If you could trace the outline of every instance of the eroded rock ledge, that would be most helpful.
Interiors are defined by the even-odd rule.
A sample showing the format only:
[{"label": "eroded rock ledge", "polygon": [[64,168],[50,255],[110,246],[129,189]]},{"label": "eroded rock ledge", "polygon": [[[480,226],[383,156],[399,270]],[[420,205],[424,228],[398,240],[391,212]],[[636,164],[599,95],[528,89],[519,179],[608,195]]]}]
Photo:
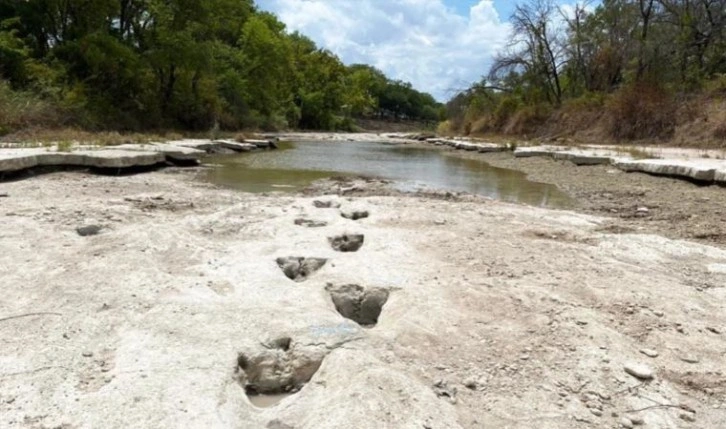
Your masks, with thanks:
[{"label": "eroded rock ledge", "polygon": [[579,166],[594,165],[611,165],[625,172],[639,172],[659,176],[665,176],[688,180],[702,184],[715,184],[726,186],[726,162],[722,153],[709,154],[705,151],[706,157],[687,149],[669,148],[636,148],[605,146],[588,146],[578,147],[556,146],[511,147],[507,146],[461,139],[429,138],[424,142],[440,146],[448,146],[458,150],[485,152],[501,152],[511,150],[516,158],[543,157],[569,161]]},{"label": "eroded rock ledge", "polygon": [[196,165],[205,154],[225,152],[238,153],[261,149],[273,149],[278,148],[273,140],[252,140],[241,143],[229,140],[180,140],[163,143],[131,144],[104,147],[78,146],[71,147],[69,151],[60,151],[58,146],[43,148],[12,148],[0,150],[0,177],[25,170],[40,167],[81,167],[99,169],[127,169],[149,167],[169,163],[177,165]]}]

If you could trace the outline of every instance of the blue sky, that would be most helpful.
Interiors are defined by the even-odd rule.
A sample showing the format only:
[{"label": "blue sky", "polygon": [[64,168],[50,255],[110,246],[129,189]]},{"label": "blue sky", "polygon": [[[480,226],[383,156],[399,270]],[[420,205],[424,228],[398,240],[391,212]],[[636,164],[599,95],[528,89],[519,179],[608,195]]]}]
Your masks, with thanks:
[{"label": "blue sky", "polygon": [[[510,27],[507,21],[517,1],[501,0],[256,0],[260,8],[276,13],[291,31],[296,30],[312,38],[318,45],[335,53],[347,64],[364,63],[377,67],[393,78],[411,82],[418,89],[432,93],[438,99],[443,101],[477,81],[486,74],[496,52],[505,47],[510,38]],[[573,4],[578,0],[559,0],[563,4]]]},{"label": "blue sky", "polygon": [[[467,15],[472,7],[480,2],[477,0],[445,0],[444,3],[451,7],[458,13],[462,15]],[[498,11],[500,16],[504,19],[508,19],[515,7],[516,1],[510,0],[494,0],[494,8]]]}]

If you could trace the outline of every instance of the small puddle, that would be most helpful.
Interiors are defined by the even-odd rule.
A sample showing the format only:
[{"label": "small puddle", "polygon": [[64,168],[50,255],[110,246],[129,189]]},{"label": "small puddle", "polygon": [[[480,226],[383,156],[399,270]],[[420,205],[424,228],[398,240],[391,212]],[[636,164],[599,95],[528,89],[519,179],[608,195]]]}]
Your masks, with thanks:
[{"label": "small puddle", "polygon": [[270,408],[275,406],[283,400],[288,397],[292,396],[294,393],[281,393],[279,394],[248,394],[248,398],[251,404],[258,408]]},{"label": "small puddle", "polygon": [[493,167],[482,160],[461,158],[436,148],[415,147],[404,145],[393,145],[371,142],[311,142],[291,143],[282,143],[279,151],[264,151],[233,155],[212,156],[204,162],[217,167],[209,169],[204,180],[217,184],[251,192],[294,191],[305,188],[316,180],[344,175],[363,175],[393,180],[397,189],[411,191],[426,189],[467,192],[506,201],[551,208],[567,208],[572,206],[572,200],[555,186],[528,180],[525,174],[519,171]]}]

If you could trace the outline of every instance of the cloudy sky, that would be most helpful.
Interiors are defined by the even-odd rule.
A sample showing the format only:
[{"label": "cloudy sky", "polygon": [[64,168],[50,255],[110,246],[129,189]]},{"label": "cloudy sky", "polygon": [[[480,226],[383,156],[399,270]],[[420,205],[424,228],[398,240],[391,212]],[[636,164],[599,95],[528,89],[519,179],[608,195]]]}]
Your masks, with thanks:
[{"label": "cloudy sky", "polygon": [[[509,26],[507,22],[516,2],[512,0],[256,0],[260,8],[276,13],[291,31],[297,30],[313,39],[318,45],[334,52],[347,64],[366,63],[383,70],[389,77],[411,82],[417,89],[429,92],[442,101],[480,79],[487,72],[494,53],[506,44],[509,38]],[[575,0],[561,0],[561,3],[574,3]]]}]

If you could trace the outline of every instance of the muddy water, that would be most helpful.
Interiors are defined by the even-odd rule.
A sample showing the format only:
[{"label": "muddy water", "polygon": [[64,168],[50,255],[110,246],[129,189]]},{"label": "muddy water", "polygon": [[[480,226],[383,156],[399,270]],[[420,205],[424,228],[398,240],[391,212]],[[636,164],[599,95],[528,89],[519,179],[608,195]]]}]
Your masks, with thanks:
[{"label": "muddy water", "polygon": [[281,150],[249,153],[231,156],[220,156],[208,158],[205,162],[216,167],[209,170],[205,179],[217,184],[233,187],[250,192],[262,192],[296,190],[306,187],[315,180],[342,175],[364,175],[394,180],[397,188],[402,190],[437,189],[468,192],[507,201],[554,208],[566,208],[570,206],[571,200],[554,186],[528,180],[523,173],[513,170],[493,167],[482,161],[474,159],[463,159],[439,149],[367,142],[302,142],[281,144]]}]

